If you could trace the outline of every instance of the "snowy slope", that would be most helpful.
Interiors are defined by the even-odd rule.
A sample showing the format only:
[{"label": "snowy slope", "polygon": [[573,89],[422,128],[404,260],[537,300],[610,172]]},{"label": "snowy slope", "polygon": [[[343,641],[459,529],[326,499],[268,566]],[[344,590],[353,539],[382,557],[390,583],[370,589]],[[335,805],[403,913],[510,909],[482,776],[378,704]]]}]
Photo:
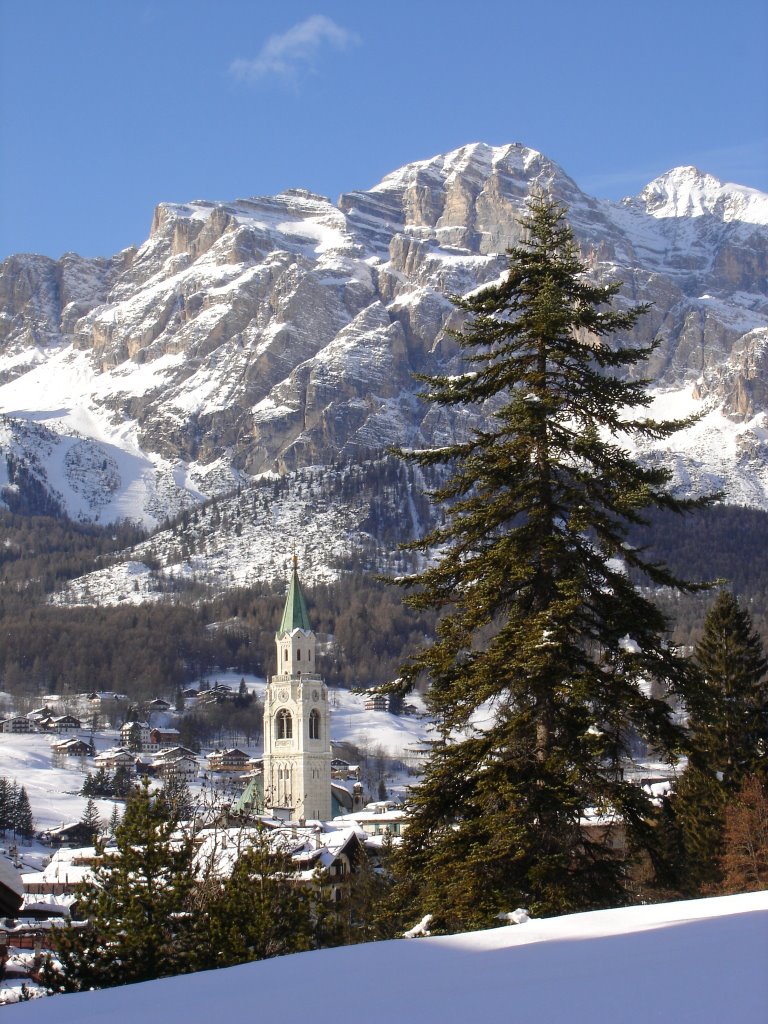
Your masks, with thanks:
[{"label": "snowy slope", "polygon": [[469,1021],[514,1021],[520,1024],[587,1024],[605,1021],[640,1024],[652,1021],[714,1024],[764,1021],[768,997],[765,951],[768,946],[768,892],[575,915],[450,937],[403,940],[293,955],[234,968],[91,993],[60,996],[3,1009],[10,1019],[31,1024],[160,1021],[169,1024],[194,1024],[212,1019],[263,1019],[288,1024],[334,1024],[353,1015],[371,1024],[390,1024],[394,1019],[432,1024],[464,1024]]}]

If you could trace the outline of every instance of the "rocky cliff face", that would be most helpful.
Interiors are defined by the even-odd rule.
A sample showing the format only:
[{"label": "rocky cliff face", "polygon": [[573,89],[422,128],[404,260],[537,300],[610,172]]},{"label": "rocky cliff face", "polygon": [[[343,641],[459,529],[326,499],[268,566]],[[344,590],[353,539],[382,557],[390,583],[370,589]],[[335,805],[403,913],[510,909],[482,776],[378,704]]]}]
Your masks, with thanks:
[{"label": "rocky cliff face", "polygon": [[[768,456],[763,438],[768,392],[768,195],[724,184],[691,168],[677,168],[620,205],[591,199],[555,164],[521,144],[495,148],[477,144],[401,168],[370,190],[343,195],[337,203],[302,190],[228,203],[160,204],[147,243],[107,260],[15,256],[0,265],[0,409],[6,416],[0,447],[28,464],[72,514],[103,520],[127,514],[149,522],[260,473],[361,458],[393,442],[422,445],[467,430],[469,413],[448,417],[420,405],[413,373],[458,367],[457,350],[445,332],[457,319],[448,297],[497,278],[505,268],[504,250],[519,241],[518,218],[531,191],[543,189],[565,203],[590,273],[602,281],[623,280],[626,301],[654,303],[636,330],[640,342],[659,336],[663,343],[642,371],[662,391],[706,411],[712,459],[701,437],[683,437],[676,449],[654,454],[675,464],[682,487],[714,480],[731,488],[733,499],[768,505]],[[32,424],[44,421],[46,455]],[[747,470],[738,461],[749,451]]]}]

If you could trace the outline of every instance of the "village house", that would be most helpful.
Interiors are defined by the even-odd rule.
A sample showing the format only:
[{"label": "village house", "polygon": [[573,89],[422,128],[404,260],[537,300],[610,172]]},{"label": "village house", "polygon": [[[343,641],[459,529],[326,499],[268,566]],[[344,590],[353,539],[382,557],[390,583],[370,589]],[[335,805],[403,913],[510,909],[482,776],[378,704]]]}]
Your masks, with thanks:
[{"label": "village house", "polygon": [[113,771],[120,767],[127,767],[133,769],[136,763],[136,752],[123,747],[117,747],[105,750],[95,755],[93,763],[97,767],[102,767],[108,770]]},{"label": "village house", "polygon": [[150,752],[155,752],[167,747],[177,746],[180,738],[180,734],[178,730],[174,728],[153,728],[149,730],[149,741],[146,749]]},{"label": "village house", "polygon": [[385,836],[400,837],[407,826],[407,813],[403,807],[391,801],[378,801],[367,804],[364,808],[334,819],[338,822],[344,822],[356,825],[370,836]]},{"label": "village house", "polygon": [[162,780],[181,779],[188,782],[196,778],[199,771],[199,760],[195,753],[187,748],[179,746],[175,746],[162,750],[155,755],[154,762],[156,773]]},{"label": "village house", "polygon": [[36,732],[37,728],[35,722],[25,716],[14,716],[0,722],[0,732],[7,733],[19,734]]},{"label": "village house", "polygon": [[251,756],[238,748],[232,748],[223,750],[215,750],[206,756],[208,770],[212,772],[239,772],[246,771],[250,766]]},{"label": "village house", "polygon": [[60,715],[41,719],[38,723],[38,728],[42,731],[60,734],[75,732],[82,729],[82,725],[81,720],[70,714]]},{"label": "village house", "polygon": [[93,880],[93,866],[98,863],[98,854],[93,846],[82,846],[75,848],[60,848],[53,853],[47,865],[40,872],[24,872],[21,877],[24,893],[54,896],[73,893],[80,883]]},{"label": "village house", "polygon": [[134,751],[139,752],[148,751],[150,742],[150,728],[148,723],[140,721],[131,720],[124,723],[120,730],[120,737],[122,746]]},{"label": "village house", "polygon": [[72,737],[52,742],[51,747],[52,752],[72,756],[76,756],[80,757],[91,756],[95,755],[95,749],[93,745],[80,738]]}]

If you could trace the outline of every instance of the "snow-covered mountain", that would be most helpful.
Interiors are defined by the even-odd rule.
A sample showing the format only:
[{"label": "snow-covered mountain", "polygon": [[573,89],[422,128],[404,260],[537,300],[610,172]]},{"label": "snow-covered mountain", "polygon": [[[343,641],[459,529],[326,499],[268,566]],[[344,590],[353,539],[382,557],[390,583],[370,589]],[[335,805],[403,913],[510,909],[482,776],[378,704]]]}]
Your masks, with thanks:
[{"label": "snow-covered mountain", "polygon": [[768,508],[768,383],[768,195],[719,181],[693,168],[677,168],[651,183],[637,196],[617,204],[588,197],[555,163],[520,144],[497,147],[475,144],[400,168],[371,189],[342,195],[338,203],[302,190],[226,203],[202,201],[158,205],[147,242],[108,259],[17,255],[0,264],[0,452],[0,487],[12,508],[48,503],[78,518],[107,522],[126,516],[152,525],[200,500],[245,485],[258,476],[369,458],[393,442],[421,445],[463,435],[479,414],[428,409],[418,400],[414,372],[458,368],[457,348],[445,332],[457,319],[448,297],[497,278],[505,268],[504,249],[519,240],[518,218],[531,191],[544,189],[565,203],[590,274],[603,281],[623,280],[625,301],[654,303],[635,331],[638,340],[663,339],[652,361],[639,371],[653,379],[665,411],[703,410],[701,422],[646,456],[672,464],[681,487],[721,486],[731,501]]}]

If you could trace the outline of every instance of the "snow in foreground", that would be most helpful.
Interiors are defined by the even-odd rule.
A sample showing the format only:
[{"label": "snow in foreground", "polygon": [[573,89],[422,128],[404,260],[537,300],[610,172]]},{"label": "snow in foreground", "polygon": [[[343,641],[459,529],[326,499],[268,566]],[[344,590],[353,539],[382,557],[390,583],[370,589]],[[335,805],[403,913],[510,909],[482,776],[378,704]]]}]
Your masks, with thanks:
[{"label": "snow in foreground", "polygon": [[3,1008],[3,1015],[26,1022],[134,1024],[138,1021],[161,1021],[165,1024],[193,1024],[215,1020],[261,1020],[292,1024],[335,1024],[344,1019],[360,1019],[369,1024],[396,1020],[430,1022],[514,1021],[518,1024],[592,1024],[603,1021],[637,1024],[653,1021],[716,1024],[765,1020],[768,1003],[768,892],[575,915],[450,937],[404,940],[293,955],[234,968],[91,993],[56,997]]}]

